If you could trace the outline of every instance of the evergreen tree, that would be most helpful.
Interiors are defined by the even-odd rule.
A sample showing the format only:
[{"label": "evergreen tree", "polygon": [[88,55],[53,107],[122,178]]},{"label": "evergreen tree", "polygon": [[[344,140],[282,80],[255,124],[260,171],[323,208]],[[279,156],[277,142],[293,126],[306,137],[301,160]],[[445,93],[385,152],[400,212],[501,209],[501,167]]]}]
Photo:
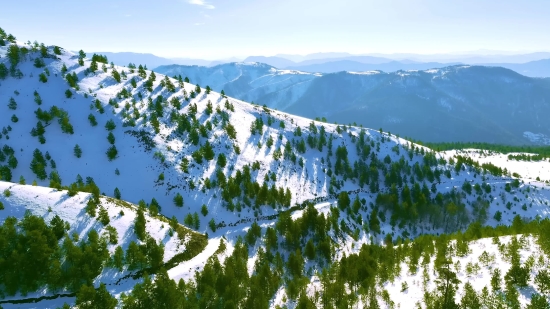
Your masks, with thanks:
[{"label": "evergreen tree", "polygon": [[144,213],[142,209],[138,207],[136,218],[134,222],[134,231],[136,235],[139,240],[144,241],[146,237],[146,232],[145,227],[146,229],[146,223]]},{"label": "evergreen tree", "polygon": [[75,156],[75,157],[80,158],[81,158],[82,154],[82,150],[78,144],[76,144],[73,150],[73,152]]},{"label": "evergreen tree", "polygon": [[178,207],[183,207],[184,205],[184,200],[181,194],[178,192],[174,198],[173,200],[174,204]]},{"label": "evergreen tree", "polygon": [[119,189],[118,188],[117,186],[114,190],[114,197],[117,199],[121,199],[121,193]]}]

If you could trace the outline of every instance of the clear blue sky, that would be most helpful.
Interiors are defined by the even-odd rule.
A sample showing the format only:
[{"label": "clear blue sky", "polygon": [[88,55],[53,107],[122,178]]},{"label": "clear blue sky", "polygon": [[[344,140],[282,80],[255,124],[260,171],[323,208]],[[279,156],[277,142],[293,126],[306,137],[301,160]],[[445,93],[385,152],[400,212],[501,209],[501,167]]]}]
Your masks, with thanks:
[{"label": "clear blue sky", "polygon": [[72,50],[99,51],[127,51],[149,53],[169,57],[187,57],[207,59],[217,59],[237,56],[287,54],[303,54],[320,52],[379,53],[417,53],[426,54],[469,51],[484,49],[507,51],[550,51],[550,0],[340,0],[336,1],[312,0],[140,0],[49,1],[18,0],[1,6],[0,26],[20,39],[58,45]]}]

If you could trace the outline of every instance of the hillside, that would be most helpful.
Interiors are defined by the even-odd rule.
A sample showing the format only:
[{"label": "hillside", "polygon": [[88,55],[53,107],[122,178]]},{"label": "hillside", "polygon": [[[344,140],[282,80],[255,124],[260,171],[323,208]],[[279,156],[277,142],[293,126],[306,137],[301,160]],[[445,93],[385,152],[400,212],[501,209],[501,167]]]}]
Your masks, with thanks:
[{"label": "hillside", "polygon": [[226,95],[237,98],[244,101],[266,104],[271,108],[283,110],[294,103],[301,98],[311,82],[322,74],[319,74],[288,70],[280,70],[268,65],[261,63],[228,63],[211,67],[171,65],[158,67],[154,70],[169,76],[179,75],[189,78],[190,81],[201,85],[208,85],[218,92],[224,91]]},{"label": "hillside", "polygon": [[[97,200],[101,194],[107,202],[124,199],[155,217],[158,213],[170,219],[171,224],[146,227],[159,235],[169,232],[169,225],[178,222],[208,236],[208,245],[190,256],[187,262],[168,265],[169,269],[159,269],[152,282],[147,276],[132,283],[124,295],[115,287],[106,290],[118,300],[122,308],[134,308],[139,302],[149,308],[206,308],[215,307],[274,308],[278,305],[292,308],[303,306],[349,307],[365,299],[381,303],[385,298],[382,287],[392,282],[383,269],[372,265],[401,261],[386,259],[386,250],[418,247],[427,249],[432,239],[446,247],[449,241],[466,231],[465,241],[529,232],[535,243],[549,220],[534,221],[535,218],[547,218],[550,192],[542,179],[534,181],[511,175],[523,172],[490,163],[480,164],[464,156],[438,153],[392,134],[356,126],[338,125],[308,119],[261,107],[211,91],[207,85],[186,83],[183,75],[177,80],[139,67],[111,66],[105,56],[70,53],[56,46],[29,44],[1,38],[6,46],[0,47],[0,173],[5,188],[13,186],[14,194],[3,194],[2,201],[7,201],[1,213],[17,205],[27,205],[36,190],[43,190],[33,199],[46,206],[79,192],[90,192]],[[73,208],[62,215],[78,220],[84,206],[83,204],[66,207]],[[401,299],[402,309],[411,304],[404,303],[401,292],[393,291],[392,299]],[[19,186],[6,182],[34,183],[45,188]],[[433,285],[425,287],[438,300],[440,296]],[[89,193],[79,193],[73,198],[80,203]],[[412,249],[400,257],[414,260]],[[357,267],[347,273],[342,265],[354,265]],[[118,209],[106,210],[114,220]],[[323,290],[318,290],[317,280],[323,280]],[[435,272],[443,273],[439,259]],[[103,279],[88,283],[96,288]],[[522,297],[522,303],[526,304],[531,296]],[[76,294],[77,303],[86,295]],[[118,219],[127,222],[126,214]]]},{"label": "hillside", "polygon": [[[157,68],[159,72],[187,76],[193,81],[199,80],[218,91],[224,90],[228,95],[309,118],[325,118],[329,121],[347,124],[353,123],[373,128],[380,128],[393,133],[428,142],[482,142],[519,145],[529,144],[548,145],[550,138],[550,128],[541,115],[550,112],[547,102],[550,95],[550,85],[546,79],[529,78],[500,67],[468,66],[453,66],[421,71],[401,71],[386,73],[378,71],[360,72],[346,72],[311,75],[311,73],[293,74],[289,72],[279,76],[285,78],[285,83],[273,83],[256,89],[255,82],[273,79],[272,73],[258,70],[259,64],[228,64],[210,68],[174,66]],[[238,73],[225,77],[218,72],[232,72],[234,67],[239,67]],[[254,78],[245,78],[250,75]]]}]

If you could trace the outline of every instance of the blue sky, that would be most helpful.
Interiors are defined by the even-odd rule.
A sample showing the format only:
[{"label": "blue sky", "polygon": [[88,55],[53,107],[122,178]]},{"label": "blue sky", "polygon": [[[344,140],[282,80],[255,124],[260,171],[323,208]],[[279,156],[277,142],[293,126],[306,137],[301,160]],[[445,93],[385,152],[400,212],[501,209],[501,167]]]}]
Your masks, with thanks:
[{"label": "blue sky", "polygon": [[521,52],[550,51],[550,1],[546,0],[359,0],[168,0],[137,0],[51,1],[17,0],[1,6],[0,26],[20,39],[55,44],[72,50],[99,51],[126,51],[151,53],[162,56],[214,59],[255,55],[302,54],[321,52],[347,52],[356,54],[375,53],[414,53],[427,54],[487,50]]}]

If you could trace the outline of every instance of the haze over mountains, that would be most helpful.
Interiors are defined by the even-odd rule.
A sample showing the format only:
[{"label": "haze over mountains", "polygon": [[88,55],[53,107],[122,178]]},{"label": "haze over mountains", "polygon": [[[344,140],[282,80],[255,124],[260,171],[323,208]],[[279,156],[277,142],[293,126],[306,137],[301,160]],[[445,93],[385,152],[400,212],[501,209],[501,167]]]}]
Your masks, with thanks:
[{"label": "haze over mountains", "polygon": [[353,71],[358,72],[363,71],[378,70],[386,72],[394,72],[400,70],[424,70],[460,64],[472,64],[504,67],[515,71],[523,75],[531,77],[550,77],[550,53],[541,52],[537,53],[510,55],[478,55],[474,54],[456,55],[451,54],[431,55],[405,54],[386,54],[361,56],[344,53],[320,53],[303,56],[295,55],[260,56],[251,56],[244,58],[233,57],[228,59],[216,60],[211,60],[184,58],[165,58],[150,54],[145,54],[126,52],[96,52],[107,56],[109,60],[118,65],[127,65],[131,63],[146,65],[150,70],[159,66],[176,64],[181,65],[215,66],[221,64],[233,62],[258,62],[267,64],[280,69],[288,69],[316,73],[331,73],[343,71]]},{"label": "haze over mountains", "polygon": [[161,66],[157,71],[170,76],[177,75],[189,77],[192,83],[208,85],[217,91],[224,90],[228,95],[310,118],[324,117],[330,122],[355,123],[385,130],[419,140],[431,142],[454,141],[469,141],[514,144],[550,144],[550,125],[542,115],[550,114],[550,80],[526,77],[510,70],[498,67],[472,66],[453,66],[430,70],[386,73],[378,71],[363,73],[342,72],[327,74],[317,74],[287,70],[280,70],[264,64],[254,63],[231,63],[211,67],[185,66]]}]

